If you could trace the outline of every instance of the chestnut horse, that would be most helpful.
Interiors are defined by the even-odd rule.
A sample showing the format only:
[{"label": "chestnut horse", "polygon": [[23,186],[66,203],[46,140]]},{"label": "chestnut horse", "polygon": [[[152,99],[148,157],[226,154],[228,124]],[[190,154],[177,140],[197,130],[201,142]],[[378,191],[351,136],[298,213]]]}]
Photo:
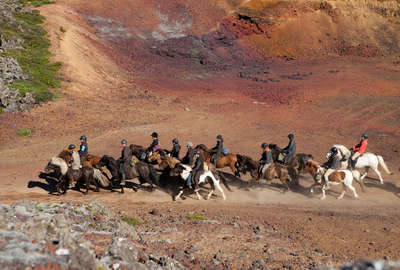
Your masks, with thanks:
[{"label": "chestnut horse", "polygon": [[278,163],[274,163],[269,166],[264,175],[264,179],[270,181],[275,178],[278,178],[286,188],[286,192],[290,190],[288,182],[288,180],[291,181],[290,175],[293,175],[293,172],[290,172],[295,169]]},{"label": "chestnut horse", "polygon": [[[92,167],[99,163],[101,159],[101,157],[89,154],[88,155],[86,160],[81,160],[81,165],[82,163],[83,167]],[[72,156],[72,155],[71,151],[67,150],[63,150],[57,157],[61,158],[65,160],[67,164],[70,164]]]},{"label": "chestnut horse", "polygon": [[[228,153],[230,154],[220,156],[217,161],[216,166],[217,164],[216,168],[219,168],[230,167],[235,176],[240,177],[240,174],[238,168],[238,159],[236,154],[234,154]],[[198,150],[199,150],[202,155],[205,162],[205,163],[210,164],[211,162],[211,158],[212,156],[209,149],[203,144],[199,144],[193,149]]]}]

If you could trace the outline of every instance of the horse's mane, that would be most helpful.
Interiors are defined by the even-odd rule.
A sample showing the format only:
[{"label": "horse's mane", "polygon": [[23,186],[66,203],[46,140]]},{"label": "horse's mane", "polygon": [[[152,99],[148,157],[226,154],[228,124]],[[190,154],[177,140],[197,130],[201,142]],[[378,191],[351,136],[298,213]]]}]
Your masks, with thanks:
[{"label": "horse's mane", "polygon": [[63,151],[59,153],[57,157],[64,159],[67,163],[67,164],[70,163],[72,155],[72,153],[71,152],[67,150],[63,150]]},{"label": "horse's mane", "polygon": [[200,144],[196,146],[195,149],[200,149],[204,151],[209,152],[208,148],[203,144]]},{"label": "horse's mane", "polygon": [[316,161],[311,159],[311,160],[308,161],[308,163],[312,166],[317,168],[320,167],[319,163]]},{"label": "horse's mane", "polygon": [[56,166],[59,166],[62,174],[65,175],[67,173],[68,167],[67,163],[63,158],[56,156],[55,156],[51,158],[50,163]]}]

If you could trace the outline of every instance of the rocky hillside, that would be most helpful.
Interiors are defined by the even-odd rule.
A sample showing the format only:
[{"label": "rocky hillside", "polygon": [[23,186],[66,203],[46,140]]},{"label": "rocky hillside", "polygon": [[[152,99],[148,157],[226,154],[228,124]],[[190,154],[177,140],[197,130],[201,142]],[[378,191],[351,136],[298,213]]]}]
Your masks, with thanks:
[{"label": "rocky hillside", "polygon": [[[2,0],[0,3],[0,12],[1,16],[0,21],[0,112],[20,112],[27,111],[33,108],[36,104],[53,99],[55,95],[47,89],[60,86],[59,78],[55,76],[60,66],[60,63],[50,64],[50,53],[48,49],[50,43],[46,37],[46,33],[40,25],[44,19],[37,10],[32,10],[28,8],[24,8],[23,4],[31,3],[31,1],[19,1],[17,0],[9,1]],[[51,3],[48,1],[32,1],[33,4],[38,5],[41,3]]]},{"label": "rocky hillside", "polygon": [[[75,205],[68,203],[36,203],[29,201],[21,201],[10,206],[0,204],[0,269],[104,269],[130,269],[151,270],[166,269],[173,270],[194,268],[199,269],[232,269],[225,263],[219,262],[221,256],[216,256],[207,267],[196,259],[196,247],[194,246],[182,253],[171,254],[177,258],[177,260],[165,255],[147,253],[146,249],[150,243],[162,244],[163,240],[159,240],[160,228],[156,227],[151,231],[142,231],[135,229],[136,225],[142,224],[139,220],[119,214],[114,213],[109,207],[94,201],[87,204]],[[362,269],[380,270],[399,269],[400,263],[377,261],[365,261],[347,265],[341,269],[364,270]],[[261,258],[255,261],[249,269],[256,270],[269,269]],[[318,265],[311,269],[320,269],[333,270],[333,268]],[[196,222],[213,224],[212,221],[198,219]],[[165,221],[172,219],[167,215],[162,215]],[[156,216],[161,215],[155,210],[151,213]],[[161,254],[169,251],[158,249]],[[169,222],[163,222],[167,228]]]}]

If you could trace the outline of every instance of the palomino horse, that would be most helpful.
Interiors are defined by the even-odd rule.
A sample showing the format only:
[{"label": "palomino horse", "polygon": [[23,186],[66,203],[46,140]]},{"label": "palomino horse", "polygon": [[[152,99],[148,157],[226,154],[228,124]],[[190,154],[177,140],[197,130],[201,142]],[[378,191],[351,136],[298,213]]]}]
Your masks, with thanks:
[{"label": "palomino horse", "polygon": [[325,167],[321,167],[315,160],[311,160],[307,162],[305,169],[308,172],[312,175],[315,181],[311,188],[311,192],[314,186],[318,185],[322,185],[322,191],[323,195],[320,199],[322,200],[326,198],[325,191],[329,189],[331,184],[336,185],[343,184],[343,190],[341,194],[337,199],[342,199],[346,191],[347,186],[353,193],[355,198],[358,198],[358,196],[355,189],[352,184],[354,178],[360,185],[363,189],[363,185],[360,179],[360,173],[356,170],[351,171],[346,169],[347,170],[338,170],[329,175],[329,181],[326,182],[324,175],[326,171]]},{"label": "palomino horse", "polygon": [[179,160],[168,155],[163,151],[161,150],[154,153],[148,158],[149,162],[156,162],[159,166],[160,170],[164,170],[168,165],[171,169],[175,167],[176,164],[180,163],[180,160]]},{"label": "palomino horse", "polygon": [[[219,168],[230,167],[235,176],[240,177],[240,174],[238,169],[237,156],[236,154],[228,153],[230,154],[220,156],[217,161],[216,166],[217,164],[216,168]],[[199,150],[203,156],[205,162],[209,164],[211,163],[211,160],[212,156],[208,148],[203,144],[200,144],[195,147],[195,150]]]},{"label": "palomino horse", "polygon": [[[59,157],[53,157],[46,166],[44,170],[48,172],[53,169],[59,168],[61,172],[61,176],[60,181],[56,186],[57,190],[60,194],[66,194],[69,184],[75,181],[77,182],[81,181],[85,182],[86,190],[83,194],[86,195],[88,192],[90,183],[94,183],[96,187],[95,191],[98,192],[99,188],[97,183],[94,179],[94,169],[91,167],[84,167],[78,170],[74,170],[69,168],[65,160]],[[65,190],[61,191],[61,189],[62,188]],[[79,191],[79,186],[77,186],[77,187]]]},{"label": "palomino horse", "polygon": [[[199,190],[198,185],[208,182],[211,186],[211,190],[207,197],[207,199],[209,199],[213,193],[215,189],[215,186],[221,193],[224,201],[225,199],[226,201],[226,197],[223,190],[220,185],[220,181],[218,175],[210,170],[206,170],[200,175],[199,180],[194,190],[199,200],[202,200],[202,198],[198,192]],[[191,173],[192,169],[189,165],[186,165],[179,163],[175,165],[175,166],[171,171],[171,176],[176,176],[181,175],[179,176],[183,179],[185,182]],[[177,198],[179,198],[183,194],[184,190],[184,188],[178,193]]]},{"label": "palomino horse", "polygon": [[[356,162],[355,167],[357,169],[365,168],[365,172],[361,177],[361,181],[366,177],[370,167],[378,176],[381,184],[385,183],[384,182],[380,172],[379,172],[378,168],[379,164],[384,170],[389,175],[393,174],[386,165],[382,156],[371,153],[364,153],[358,158]],[[341,169],[347,169],[349,165],[349,161],[351,153],[351,151],[344,146],[335,144],[337,145],[332,145],[338,149],[338,157],[341,161]],[[329,151],[326,156],[328,160],[332,153]]]},{"label": "palomino horse", "polygon": [[287,181],[289,180],[290,181],[291,180],[290,175],[294,174],[289,172],[295,169],[288,167],[278,163],[274,163],[269,166],[265,172],[264,177],[266,180],[270,181],[275,178],[278,178],[286,188],[287,190],[285,191],[289,191],[290,189]]}]

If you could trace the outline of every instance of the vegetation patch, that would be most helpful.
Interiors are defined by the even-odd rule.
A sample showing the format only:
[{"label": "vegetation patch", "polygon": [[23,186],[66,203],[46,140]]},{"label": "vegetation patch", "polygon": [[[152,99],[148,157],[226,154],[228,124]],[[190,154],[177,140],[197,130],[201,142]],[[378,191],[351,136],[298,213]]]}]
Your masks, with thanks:
[{"label": "vegetation patch", "polygon": [[207,220],[207,218],[203,216],[199,215],[193,215],[186,217],[190,220]]},{"label": "vegetation patch", "polygon": [[[18,81],[7,86],[17,89],[23,97],[27,92],[33,92],[36,103],[46,102],[57,97],[51,91],[50,93],[49,88],[58,88],[61,86],[60,81],[60,77],[56,76],[61,66],[61,62],[51,63],[50,60],[51,54],[49,50],[50,42],[46,37],[47,33],[40,25],[44,22],[44,17],[39,14],[39,11],[34,10],[30,13],[25,13],[15,12],[14,15],[17,21],[13,23],[7,22],[0,23],[0,31],[5,39],[10,40],[21,39],[23,42],[20,47],[8,50],[4,53],[0,53],[0,56],[15,58],[25,73],[29,75],[29,79],[22,81]],[[32,3],[43,4],[51,1],[22,1],[23,4]]]},{"label": "vegetation patch", "polygon": [[30,136],[32,134],[31,130],[26,128],[21,128],[23,129],[18,129],[17,134],[19,136]]},{"label": "vegetation patch", "polygon": [[54,4],[55,2],[56,1],[44,0],[21,0],[19,1],[21,5],[26,6],[31,5],[35,7],[39,7],[43,5],[50,4]]},{"label": "vegetation patch", "polygon": [[131,226],[135,226],[144,224],[145,223],[137,219],[126,216],[122,216],[121,219],[121,220],[125,222],[129,225]]}]

